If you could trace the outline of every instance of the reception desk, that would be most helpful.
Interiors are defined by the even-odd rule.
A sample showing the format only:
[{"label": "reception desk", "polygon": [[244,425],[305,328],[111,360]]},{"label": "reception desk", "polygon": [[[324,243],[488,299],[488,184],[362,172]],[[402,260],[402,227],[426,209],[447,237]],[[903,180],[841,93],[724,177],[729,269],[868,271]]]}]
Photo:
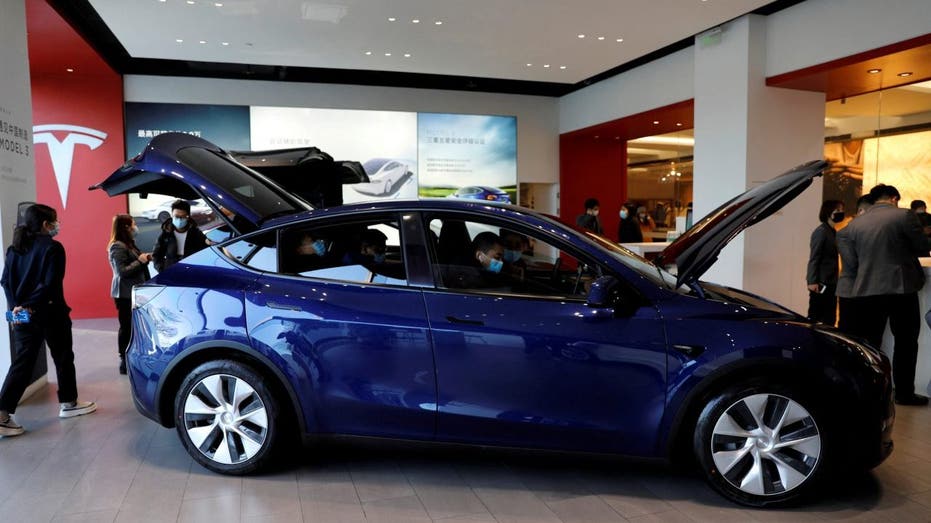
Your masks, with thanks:
[{"label": "reception desk", "polygon": [[[925,274],[926,281],[925,285],[918,294],[921,317],[921,328],[918,342],[919,346],[916,370],[916,393],[927,395],[931,395],[931,330],[924,318],[925,314],[931,307],[931,258],[919,258]],[[891,358],[893,354],[894,339],[887,324],[882,344],[882,350]]]}]

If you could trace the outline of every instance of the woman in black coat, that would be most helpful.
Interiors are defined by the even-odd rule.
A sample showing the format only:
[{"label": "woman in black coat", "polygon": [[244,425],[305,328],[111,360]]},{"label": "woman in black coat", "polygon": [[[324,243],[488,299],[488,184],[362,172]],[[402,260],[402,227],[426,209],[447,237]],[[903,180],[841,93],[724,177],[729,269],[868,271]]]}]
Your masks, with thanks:
[{"label": "woman in black coat", "polygon": [[808,263],[806,280],[809,293],[809,306],[808,315],[809,319],[829,325],[835,325],[837,307],[836,292],[838,277],[838,252],[836,242],[836,225],[843,221],[845,216],[843,203],[838,200],[828,200],[823,202],[819,211],[819,226],[812,232],[810,240],[810,255]]},{"label": "woman in black coat", "polygon": [[119,323],[118,340],[119,370],[120,374],[126,374],[125,352],[131,339],[131,305],[132,289],[134,285],[141,284],[150,279],[148,265],[152,258],[152,254],[142,252],[136,245],[134,240],[138,230],[133,218],[127,214],[117,214],[113,219],[108,250],[109,261],[113,274],[111,286],[111,294],[117,307]]}]

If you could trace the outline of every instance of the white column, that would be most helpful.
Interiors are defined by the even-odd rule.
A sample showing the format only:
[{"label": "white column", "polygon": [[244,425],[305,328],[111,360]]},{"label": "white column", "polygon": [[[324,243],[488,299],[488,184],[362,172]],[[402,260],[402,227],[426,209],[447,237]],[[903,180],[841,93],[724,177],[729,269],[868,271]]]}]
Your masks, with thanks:
[{"label": "white column", "polygon": [[[32,141],[32,113],[26,32],[25,3],[21,0],[0,0],[0,10],[3,14],[0,18],[0,73],[0,243],[4,254],[11,241],[13,227],[16,223],[17,203],[23,201],[34,201],[36,197],[35,176]],[[0,382],[10,366],[10,348],[9,329],[4,321],[0,329]],[[5,295],[0,292],[0,301],[3,311],[7,310]],[[0,269],[3,264],[3,256],[0,256]]]},{"label": "white column", "polygon": [[[748,15],[722,26],[719,36],[698,35],[695,48],[695,145],[694,204],[696,217],[702,216],[730,198],[799,164],[823,157],[823,124],[825,104],[824,94],[767,87],[765,81],[766,22],[764,16]],[[819,177],[812,186],[777,214],[754,226],[729,244],[704,279],[728,285],[762,295],[803,314],[807,312],[807,294],[805,279],[809,235],[818,223],[817,214],[821,199],[821,182]]]}]

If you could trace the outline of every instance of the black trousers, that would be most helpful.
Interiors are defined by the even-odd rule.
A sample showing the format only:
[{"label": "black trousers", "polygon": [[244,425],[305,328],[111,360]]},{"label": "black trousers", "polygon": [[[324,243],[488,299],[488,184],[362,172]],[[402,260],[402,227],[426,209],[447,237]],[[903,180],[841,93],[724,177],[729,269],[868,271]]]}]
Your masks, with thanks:
[{"label": "black trousers", "polygon": [[841,321],[839,328],[844,331],[864,338],[877,349],[881,347],[884,330],[888,321],[894,340],[893,367],[893,377],[896,397],[906,397],[914,393],[914,388],[921,317],[917,293],[882,295],[855,298],[841,299]]},{"label": "black trousers", "polygon": [[42,342],[46,342],[55,365],[58,382],[58,398],[61,403],[77,401],[77,394],[72,333],[72,323],[67,310],[35,311],[29,323],[13,325],[13,341],[14,353],[11,365],[0,392],[0,409],[14,414],[17,405],[29,383],[36,362],[42,351]]},{"label": "black trousers", "polygon": [[833,326],[835,324],[837,313],[837,300],[835,294],[836,286],[828,286],[823,294],[809,291],[809,301],[808,318],[814,321]]},{"label": "black trousers", "polygon": [[131,340],[132,328],[132,323],[131,298],[113,298],[118,312],[119,327],[118,332],[118,354],[122,359]]}]

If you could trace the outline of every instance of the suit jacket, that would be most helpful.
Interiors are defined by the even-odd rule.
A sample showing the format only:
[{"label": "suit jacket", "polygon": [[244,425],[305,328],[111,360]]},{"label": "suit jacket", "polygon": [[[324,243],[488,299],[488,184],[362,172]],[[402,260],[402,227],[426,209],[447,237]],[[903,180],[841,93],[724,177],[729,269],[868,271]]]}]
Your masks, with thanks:
[{"label": "suit jacket", "polygon": [[139,251],[130,248],[122,242],[116,241],[109,246],[109,260],[113,275],[111,286],[111,297],[116,298],[130,298],[133,286],[149,280],[150,276],[147,264],[141,263],[138,259]]},{"label": "suit jacket", "polygon": [[924,274],[917,258],[931,248],[931,239],[924,235],[917,217],[912,212],[884,203],[879,203],[870,208],[866,213],[855,219],[837,235],[837,243],[842,262],[841,280],[838,285],[837,296],[852,298],[877,295],[904,294],[916,292],[924,285]]},{"label": "suit jacket", "polygon": [[816,284],[820,283],[831,286],[836,286],[838,279],[838,252],[836,242],[836,230],[826,223],[822,222],[812,233],[810,241],[810,256],[808,264],[806,280],[808,284]]}]

